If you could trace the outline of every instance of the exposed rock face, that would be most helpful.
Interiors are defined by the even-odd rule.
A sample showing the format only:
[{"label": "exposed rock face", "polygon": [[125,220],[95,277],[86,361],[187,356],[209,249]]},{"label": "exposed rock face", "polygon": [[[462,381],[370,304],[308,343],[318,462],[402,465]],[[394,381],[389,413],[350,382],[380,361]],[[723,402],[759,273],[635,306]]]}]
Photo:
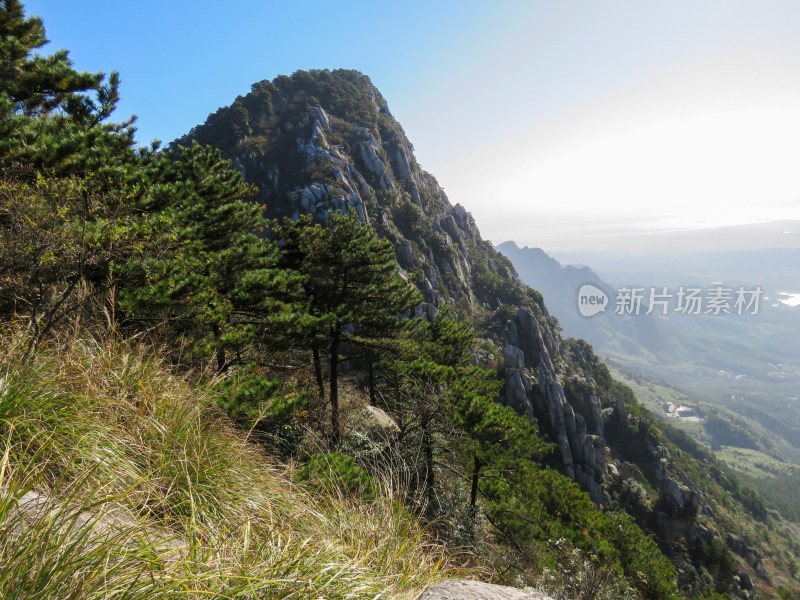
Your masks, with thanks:
[{"label": "exposed rock face", "polygon": [[369,173],[377,177],[377,185],[382,190],[386,190],[394,187],[394,180],[390,173],[386,168],[379,155],[379,147],[377,142],[367,128],[359,127],[358,131],[364,137],[355,144],[355,156],[362,161]]},{"label": "exposed rock face", "polygon": [[433,585],[420,595],[416,600],[552,600],[549,596],[536,591],[531,591],[468,580],[447,580]]},{"label": "exposed rock face", "polygon": [[190,545],[186,540],[156,529],[140,527],[135,519],[119,510],[113,511],[101,506],[97,512],[83,510],[81,506],[73,506],[33,491],[28,491],[19,498],[5,517],[5,523],[10,526],[10,532],[13,536],[24,535],[26,528],[42,521],[46,521],[51,530],[79,543],[86,540],[91,544],[101,544],[124,533],[136,533],[129,539],[138,540],[158,549],[163,557],[170,561],[176,561],[186,556]]},{"label": "exposed rock face", "polygon": [[673,516],[679,516],[692,519],[696,516],[699,506],[699,498],[694,491],[670,477],[664,477],[659,494],[659,508],[668,515]]},{"label": "exposed rock face", "polygon": [[768,579],[767,575],[764,571],[762,563],[762,558],[759,552],[749,545],[742,537],[728,533],[725,540],[728,547],[733,551],[744,559],[748,564],[752,568],[764,579]]},{"label": "exposed rock face", "polygon": [[632,479],[638,482],[643,481],[643,475],[637,465],[629,462],[619,462],[621,463],[614,464],[610,466],[611,474],[623,480]]},{"label": "exposed rock face", "polygon": [[360,413],[353,418],[353,427],[365,434],[371,433],[377,431],[384,436],[390,436],[397,433],[401,430],[395,420],[382,409],[368,404]]},{"label": "exposed rock face", "polygon": [[[289,204],[283,211],[289,210],[295,219],[301,214],[311,213],[320,220],[325,220],[331,212],[347,212],[352,209],[356,211],[364,224],[369,222],[364,198],[371,198],[372,192],[360,172],[355,168],[353,160],[346,156],[340,148],[328,142],[326,136],[331,130],[330,120],[325,110],[319,106],[313,106],[304,116],[298,127],[308,129],[310,123],[310,132],[307,137],[299,136],[296,141],[298,153],[303,159],[306,167],[327,164],[331,166],[336,182],[324,184],[313,182],[304,187],[297,187],[287,193]],[[393,185],[377,155],[377,144],[368,131],[362,134],[367,138],[356,145],[368,166],[380,175],[381,189],[386,189]],[[245,166],[242,171],[246,179],[250,170]]]},{"label": "exposed rock face", "polygon": [[504,401],[519,412],[534,416],[545,431],[558,445],[562,471],[581,485],[597,504],[603,503],[602,482],[607,470],[608,460],[603,432],[604,422],[600,400],[597,396],[577,391],[567,396],[553,361],[561,354],[560,341],[546,322],[542,323],[528,310],[520,308],[509,323],[505,333],[506,345],[503,350],[505,371]]},{"label": "exposed rock face", "polygon": [[[406,269],[413,269],[414,265],[414,261],[413,250],[410,242],[405,239],[400,240],[396,246],[396,252],[398,261],[401,266]],[[430,281],[426,279],[430,287],[432,288]]]}]

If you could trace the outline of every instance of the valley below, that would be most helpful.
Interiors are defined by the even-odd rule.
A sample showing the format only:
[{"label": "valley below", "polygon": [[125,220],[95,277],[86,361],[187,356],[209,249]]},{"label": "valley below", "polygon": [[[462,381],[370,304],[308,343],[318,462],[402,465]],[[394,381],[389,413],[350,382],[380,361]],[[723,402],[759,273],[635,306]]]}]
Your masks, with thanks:
[{"label": "valley below", "polygon": [[[799,251],[790,249],[684,253],[670,256],[614,253],[555,253],[563,259],[580,261],[580,266],[565,266],[539,249],[520,248],[508,242],[499,246],[511,258],[524,281],[542,290],[545,300],[567,335],[586,338],[607,359],[615,378],[629,386],[655,417],[674,424],[713,451],[717,457],[731,465],[742,480],[757,489],[788,518],[797,520],[800,516],[795,500],[800,491],[800,359],[800,311],[786,291],[798,280]],[[638,315],[617,314],[612,304],[607,311],[587,319],[578,312],[577,293],[580,285],[588,282],[604,290],[613,301],[616,291],[624,286],[676,291],[681,286],[708,289],[723,283],[727,289],[761,287],[764,291],[757,314],[681,314],[669,309],[666,315],[644,309]]]}]

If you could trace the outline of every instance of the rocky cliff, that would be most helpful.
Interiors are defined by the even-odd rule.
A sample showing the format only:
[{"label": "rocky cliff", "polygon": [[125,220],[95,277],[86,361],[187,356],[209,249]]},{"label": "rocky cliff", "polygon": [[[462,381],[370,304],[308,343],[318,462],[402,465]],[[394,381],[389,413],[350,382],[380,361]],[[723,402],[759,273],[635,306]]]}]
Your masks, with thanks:
[{"label": "rocky cliff", "polygon": [[[460,204],[452,204],[433,176],[421,169],[415,159],[412,146],[378,90],[359,72],[338,70],[301,72],[254,84],[251,93],[220,109],[174,145],[196,141],[220,147],[247,181],[259,186],[256,201],[264,204],[268,216],[296,218],[305,212],[322,221],[334,211],[352,211],[394,244],[403,275],[417,285],[426,300],[413,312],[432,319],[445,305],[477,322],[484,338],[480,360],[497,369],[504,382],[500,400],[536,420],[542,432],[558,446],[548,462],[579,483],[599,506],[623,506],[657,536],[663,549],[678,562],[684,587],[699,585],[704,540],[732,535],[710,517],[714,509],[701,510],[708,501],[708,485],[724,485],[712,477],[700,491],[694,454],[708,460],[699,449],[682,450],[652,426],[640,408],[631,413],[633,399],[613,384],[605,368],[585,342],[564,339],[538,293],[522,285],[510,262],[481,237],[473,218]],[[742,576],[767,578],[741,558]]]}]

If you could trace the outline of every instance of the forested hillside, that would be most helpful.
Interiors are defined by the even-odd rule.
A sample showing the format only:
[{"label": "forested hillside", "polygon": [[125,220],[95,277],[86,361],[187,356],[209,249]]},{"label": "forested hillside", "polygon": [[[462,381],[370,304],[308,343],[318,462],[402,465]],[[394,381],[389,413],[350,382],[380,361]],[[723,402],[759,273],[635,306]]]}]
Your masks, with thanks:
[{"label": "forested hillside", "polygon": [[[559,598],[775,597],[796,594],[797,539],[701,447],[682,434],[656,424],[627,389],[614,381],[586,342],[564,339],[538,293],[520,283],[509,262],[483,240],[473,219],[415,161],[410,142],[367,77],[355,71],[310,71],[263,82],[165,149],[134,147],[134,123],[112,121],[119,78],[74,71],[66,53],[35,54],[45,41],[41,22],[26,18],[18,1],[0,2],[0,114],[0,314],[4,349],[0,389],[0,424],[4,444],[0,584],[4,597],[347,597],[406,596],[435,578],[458,573],[515,585],[538,587]],[[33,492],[67,507],[28,523],[23,500]],[[109,544],[108,525],[93,527],[92,513],[122,512]],[[28,526],[35,544],[14,550]]]}]

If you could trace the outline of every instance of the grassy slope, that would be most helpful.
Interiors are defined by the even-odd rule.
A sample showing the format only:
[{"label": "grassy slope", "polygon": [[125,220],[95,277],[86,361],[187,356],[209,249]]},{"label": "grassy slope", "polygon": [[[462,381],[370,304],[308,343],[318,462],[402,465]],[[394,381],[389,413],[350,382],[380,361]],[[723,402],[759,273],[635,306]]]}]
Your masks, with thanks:
[{"label": "grassy slope", "polygon": [[787,518],[800,524],[800,504],[797,500],[798,491],[800,491],[800,466],[778,460],[757,450],[741,448],[730,446],[723,446],[716,454],[720,458],[735,468],[740,479],[745,483],[758,490],[761,495],[768,500]]},{"label": "grassy slope", "polygon": [[[704,512],[697,517],[702,525],[715,529],[720,526],[727,532],[739,536],[760,553],[774,588],[783,590],[777,593],[797,594],[797,583],[800,572],[800,530],[796,521],[797,512],[796,499],[799,479],[797,467],[756,450],[729,446],[716,446],[714,437],[705,428],[711,416],[730,424],[731,431],[735,432],[743,418],[703,403],[695,402],[678,389],[656,379],[644,376],[636,376],[615,366],[611,369],[613,377],[629,386],[641,404],[656,415],[664,415],[663,405],[668,402],[690,406],[704,418],[700,423],[661,417],[664,421],[658,425],[672,441],[698,460],[689,460],[680,453],[673,453],[673,458],[679,461],[687,479],[705,494],[703,503],[713,517],[712,522]],[[770,508],[778,509],[780,514],[771,510],[763,520],[751,518],[734,498],[745,490],[719,483],[730,480],[730,475],[734,475],[737,481],[756,490]],[[768,446],[770,441],[756,427],[744,430]],[[681,436],[685,434],[702,445],[697,447],[681,442]],[[740,569],[753,575],[746,561],[738,559]],[[724,476],[711,476],[713,470],[719,474],[721,468],[726,470]],[[712,457],[724,462],[714,465]]]},{"label": "grassy slope", "polygon": [[[292,483],[288,472],[255,449],[211,406],[203,387],[173,375],[145,348],[83,340],[45,348],[32,364],[21,364],[19,357],[26,341],[24,335],[5,333],[0,340],[0,423],[3,458],[0,467],[0,564],[6,565],[0,576],[0,598],[24,598],[364,598],[408,596],[434,580],[463,573],[441,548],[431,544],[423,528],[385,498],[370,504],[343,497],[315,497]],[[56,511],[33,518],[16,509],[20,496],[30,489],[58,500]],[[75,515],[86,511],[95,516],[87,521]],[[110,518],[117,526],[102,525]]]}]

